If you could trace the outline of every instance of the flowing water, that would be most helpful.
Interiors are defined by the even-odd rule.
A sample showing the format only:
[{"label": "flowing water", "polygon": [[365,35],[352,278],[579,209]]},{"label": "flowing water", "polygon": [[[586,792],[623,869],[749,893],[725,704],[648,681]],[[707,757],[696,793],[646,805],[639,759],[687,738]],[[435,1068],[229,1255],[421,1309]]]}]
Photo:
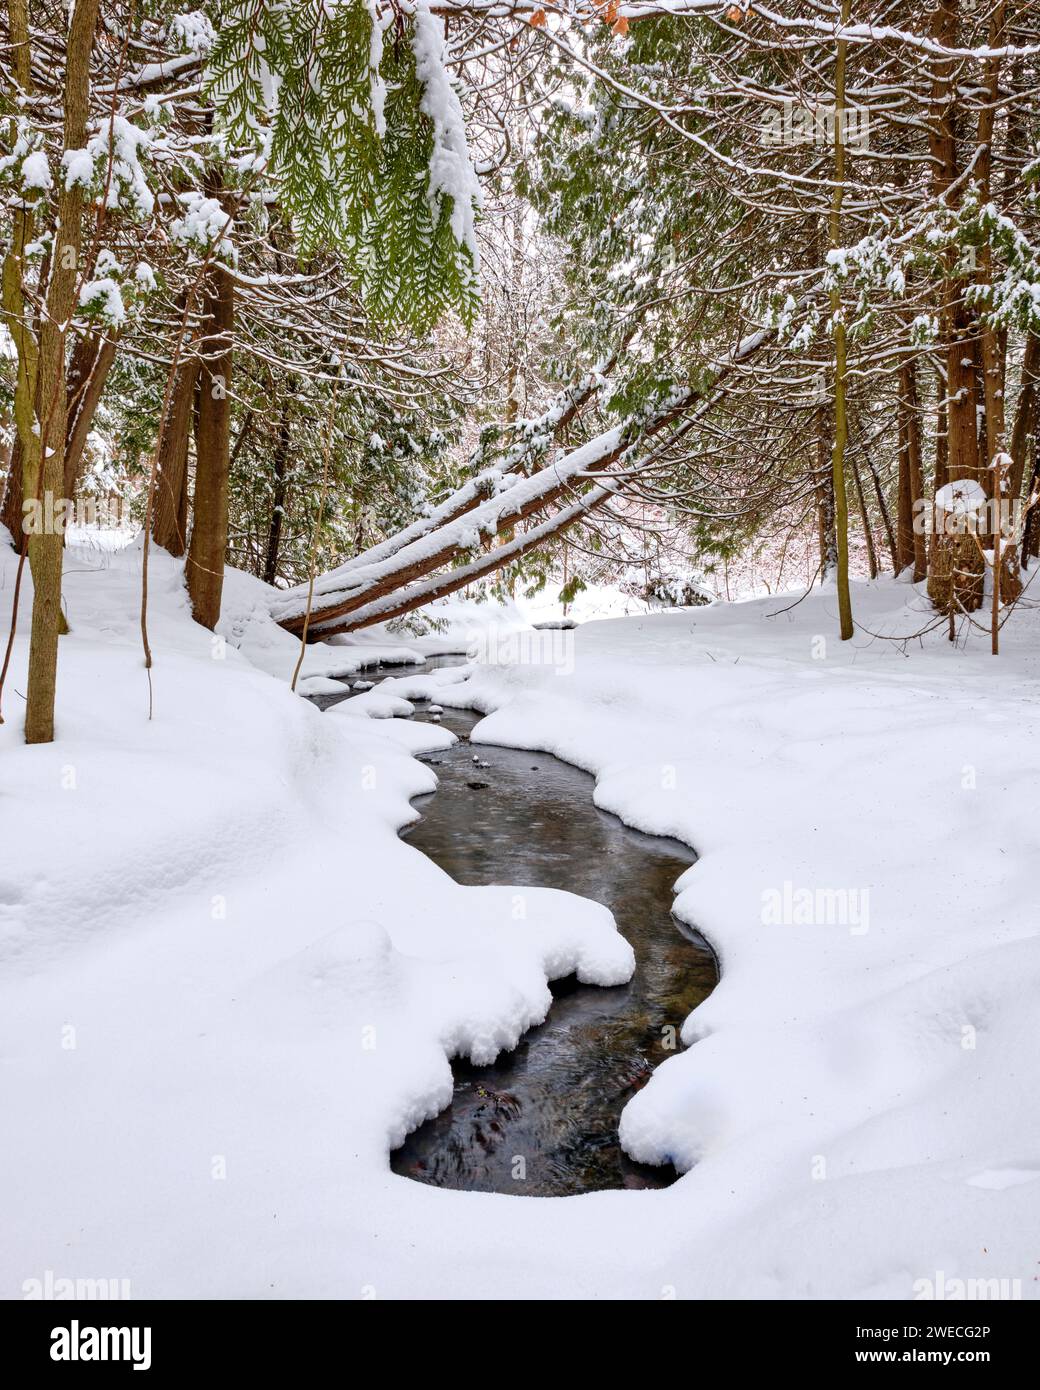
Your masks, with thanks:
[{"label": "flowing water", "polygon": [[[390,1157],[394,1172],[437,1186],[535,1196],[567,1195],[606,1188],[662,1187],[675,1180],[675,1170],[637,1165],[621,1152],[616,1132],[621,1109],[661,1062],[676,1051],[681,1023],[717,982],[716,962],[705,940],[671,916],[674,882],[695,858],[683,844],[635,832],[592,804],[593,778],[549,755],[468,743],[468,734],[479,716],[446,709],[441,722],[460,737],[457,745],[426,756],[440,780],[437,791],[414,800],[421,819],[401,833],[460,883],[546,886],[565,889],[605,904],[634,948],[637,968],[630,984],[612,988],[581,985],[572,977],[552,984],[554,1000],[546,1021],[524,1034],[517,1048],[482,1068],[456,1059],[452,1105],[413,1132]],[[427,718],[420,702],[416,718]]]}]

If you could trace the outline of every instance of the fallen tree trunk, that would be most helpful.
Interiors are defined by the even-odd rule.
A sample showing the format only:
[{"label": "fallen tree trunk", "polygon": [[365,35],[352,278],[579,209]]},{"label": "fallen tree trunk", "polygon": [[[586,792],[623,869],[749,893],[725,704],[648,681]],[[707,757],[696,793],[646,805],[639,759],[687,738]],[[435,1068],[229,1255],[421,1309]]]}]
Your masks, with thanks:
[{"label": "fallen tree trunk", "polygon": [[[580,410],[600,389],[635,333],[637,324],[633,324],[609,359],[560,393],[550,408],[535,420],[523,422],[524,436],[506,451],[501,462],[474,474],[428,514],[394,535],[353,557],[327,575],[327,579],[387,560],[406,546],[467,515],[481,503],[496,496],[501,479],[525,472],[525,466],[535,460],[556,434],[565,429],[574,419]],[[307,586],[298,586],[286,594],[304,593]]]},{"label": "fallen tree trunk", "polygon": [[[471,513],[404,547],[386,563],[326,577],[316,582],[311,621],[342,617],[444,567],[460,555],[477,549],[482,536],[489,538],[559,500],[583,471],[595,467],[606,468],[629,447],[621,427],[615,427],[540,472],[521,480],[496,497],[473,508]],[[306,597],[275,602],[274,617],[290,631],[302,631],[306,613]],[[662,416],[655,428],[662,428],[667,420]]]},{"label": "fallen tree trunk", "polygon": [[[655,455],[618,469],[616,476],[602,480],[569,505],[532,529],[465,565],[393,593],[354,612],[346,618],[323,623],[311,630],[316,640],[335,634],[353,631],[402,616],[436,599],[444,597],[484,577],[566,531],[622,492],[628,479],[649,467],[657,459]],[[723,397],[719,392],[701,402],[702,410],[698,409],[669,442],[673,442],[688,430]]]},{"label": "fallen tree trunk", "polygon": [[[620,461],[631,458],[638,447],[696,407],[695,420],[719,401],[723,393],[714,389],[773,338],[773,331],[765,328],[744,339],[714,376],[711,397],[692,387],[674,391],[655,411],[617,426],[509,487],[506,491],[419,540],[404,545],[384,563],[334,571],[316,582],[308,629],[316,636],[352,630],[394,617],[459,588],[517,558],[575,522],[623,488],[625,477],[646,463],[623,469],[535,528],[442,576],[435,574],[460,557],[476,550],[482,535],[492,537],[556,503],[596,471],[607,470]],[[278,598],[271,612],[285,629],[301,632],[307,615],[307,596],[296,593]]]}]

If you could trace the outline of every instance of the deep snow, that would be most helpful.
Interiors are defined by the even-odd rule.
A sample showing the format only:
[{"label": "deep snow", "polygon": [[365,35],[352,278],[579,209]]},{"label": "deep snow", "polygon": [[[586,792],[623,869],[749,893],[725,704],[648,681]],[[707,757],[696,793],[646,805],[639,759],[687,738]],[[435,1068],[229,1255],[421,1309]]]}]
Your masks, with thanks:
[{"label": "deep snow", "polygon": [[[1035,907],[1038,633],[1035,613],[1016,616],[994,661],[983,635],[956,652],[935,633],[922,643],[837,642],[832,595],[817,593],[783,616],[784,598],[586,624],[560,647],[519,646],[520,664],[406,675],[324,716],[287,690],[296,644],[267,620],[263,585],[229,574],[224,642],[190,623],[177,566],[152,557],[156,717],[150,724],[136,626],[139,553],[70,552],[56,744],[26,750],[18,726],[25,643],[20,639],[0,740],[5,862],[0,878],[3,1232],[0,1292],[11,1298],[42,1277],[130,1278],[133,1296],[552,1297],[915,1297],[943,1278],[1019,1280],[1023,1298],[1037,1296],[1040,1132],[1035,1103],[1040,1064],[1034,1029],[1040,960]],[[547,749],[597,773],[596,801],[641,829],[685,838],[702,857],[682,879],[677,911],[704,931],[721,955],[722,982],[684,1026],[689,1049],[664,1064],[623,1113],[622,1138],[635,1158],[671,1158],[691,1171],[670,1189],[541,1200],[440,1191],[390,1174],[386,1148],[450,1097],[449,1052],[488,1059],[546,1012],[547,979],[574,970],[600,984],[625,978],[632,959],[604,909],[568,894],[528,889],[528,920],[513,921],[511,887],[460,888],[394,833],[434,775],[408,754],[450,742],[447,731],[386,716],[424,692],[490,712],[476,738]],[[376,636],[312,649],[304,672],[328,680],[385,655],[414,663],[436,644]],[[915,632],[924,616],[913,589],[891,582],[855,588],[856,615],[873,631]],[[831,922],[802,922],[803,891]]]}]

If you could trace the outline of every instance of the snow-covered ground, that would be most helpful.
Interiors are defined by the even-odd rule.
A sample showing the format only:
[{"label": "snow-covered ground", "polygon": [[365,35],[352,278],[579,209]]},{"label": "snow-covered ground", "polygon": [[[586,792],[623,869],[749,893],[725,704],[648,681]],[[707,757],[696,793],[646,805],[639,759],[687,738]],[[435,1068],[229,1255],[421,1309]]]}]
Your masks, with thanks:
[{"label": "snow-covered ground", "polygon": [[[1017,1280],[1026,1299],[1039,1291],[1040,1127],[1035,1019],[1040,973],[1035,884],[1040,631],[1031,611],[1008,623],[998,661],[981,636],[956,652],[937,634],[899,646],[863,635],[839,644],[831,595],[817,593],[784,615],[784,598],[589,623],[576,632],[518,639],[516,613],[483,617],[482,665],[393,680],[353,707],[323,715],[287,690],[296,644],[265,620],[263,586],[229,574],[224,642],[190,623],[177,565],[152,557],[155,718],[150,724],[137,632],[138,548],[70,553],[66,595],[72,634],[62,639],[57,743],[27,750],[20,741],[25,642],[20,638],[0,736],[4,855],[0,881],[1,1294],[19,1298],[28,1279],[129,1278],[133,1296],[542,1297],[918,1297],[953,1279]],[[386,1149],[450,1097],[449,1052],[487,1060],[546,1012],[546,979],[573,971],[604,986],[627,977],[632,958],[604,909],[562,892],[531,891],[526,922],[513,921],[511,887],[461,888],[395,834],[435,775],[409,755],[450,741],[446,731],[380,715],[425,690],[488,712],[475,738],[551,750],[597,774],[597,801],[642,829],[684,837],[701,855],[682,880],[676,910],[704,931],[721,955],[722,981],[683,1029],[689,1048],[664,1064],[623,1113],[622,1136],[632,1155],[689,1169],[673,1188],[545,1199],[441,1191],[390,1174]],[[327,681],[388,653],[411,663],[450,637],[415,642],[378,636],[312,648],[304,672]],[[871,632],[914,633],[926,617],[912,588],[890,582],[855,588],[856,615]]]}]

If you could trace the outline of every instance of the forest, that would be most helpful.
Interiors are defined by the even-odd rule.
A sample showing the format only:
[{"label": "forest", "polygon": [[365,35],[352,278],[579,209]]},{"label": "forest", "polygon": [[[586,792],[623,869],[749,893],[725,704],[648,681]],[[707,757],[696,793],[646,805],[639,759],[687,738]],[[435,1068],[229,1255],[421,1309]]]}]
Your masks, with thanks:
[{"label": "forest", "polygon": [[[1037,555],[1035,409],[1040,270],[1036,255],[1036,24],[1031,6],[935,4],[925,26],[904,27],[898,4],[840,19],[796,4],[780,10],[701,4],[571,6],[229,5],[184,13],[164,4],[77,5],[66,44],[63,7],[12,3],[3,37],[6,189],[3,520],[34,576],[26,740],[52,738],[65,521],[86,503],[119,508],[183,565],[196,622],[218,624],[224,560],[286,591],[273,610],[291,630],[349,631],[404,615],[460,588],[542,585],[566,546],[572,587],[622,556],[665,596],[684,570],[710,575],[751,548],[778,588],[786,572],[837,581],[841,637],[853,634],[849,572],[912,571],[927,583],[937,620],[1000,623],[1022,593],[1021,558]],[[993,611],[978,618],[988,567]],[[146,594],[142,596],[142,644],[149,662]]]},{"label": "forest", "polygon": [[[1029,1045],[1040,981],[1035,914],[1040,444],[1040,11],[1024,0],[208,0],[5,0],[0,7],[0,800],[8,860],[0,874],[0,1046],[15,1137],[0,1166],[11,1244],[0,1266],[4,1297],[127,1296],[161,1299],[1035,1299],[1038,1062]],[[134,1123],[107,1125],[117,1094]]]}]

